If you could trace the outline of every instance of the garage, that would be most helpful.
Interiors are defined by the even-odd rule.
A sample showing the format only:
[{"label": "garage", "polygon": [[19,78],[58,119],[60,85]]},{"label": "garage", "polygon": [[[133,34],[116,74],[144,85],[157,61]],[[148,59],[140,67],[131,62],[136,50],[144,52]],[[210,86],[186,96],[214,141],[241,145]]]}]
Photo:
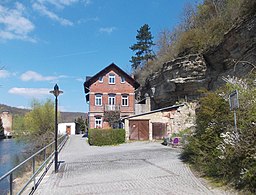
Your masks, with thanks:
[{"label": "garage", "polygon": [[[181,122],[181,118],[184,122],[189,120],[185,116],[189,116],[180,109],[185,105],[181,104],[182,105],[175,105],[155,110],[130,116],[125,117],[121,119],[124,124],[125,132],[125,138],[128,142],[128,140],[160,140],[169,135],[177,132],[188,127]],[[187,107],[184,109],[187,110]]]},{"label": "garage", "polygon": [[157,139],[156,140],[160,139],[160,140],[164,138],[166,136],[167,132],[167,125],[168,124],[159,122],[156,122],[152,123],[152,125],[153,139]]},{"label": "garage", "polygon": [[129,139],[132,140],[149,140],[149,120],[130,120],[129,123]]}]

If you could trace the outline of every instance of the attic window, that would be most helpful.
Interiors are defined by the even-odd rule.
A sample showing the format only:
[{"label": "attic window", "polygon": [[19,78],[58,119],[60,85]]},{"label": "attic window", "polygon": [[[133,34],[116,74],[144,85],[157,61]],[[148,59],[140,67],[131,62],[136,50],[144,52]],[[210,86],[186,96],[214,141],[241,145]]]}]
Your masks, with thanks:
[{"label": "attic window", "polygon": [[115,84],[115,75],[114,74],[110,74],[109,77],[109,84]]},{"label": "attic window", "polygon": [[125,77],[121,76],[121,83],[125,83]]},{"label": "attic window", "polygon": [[103,76],[100,76],[99,78],[99,82],[103,82]]}]

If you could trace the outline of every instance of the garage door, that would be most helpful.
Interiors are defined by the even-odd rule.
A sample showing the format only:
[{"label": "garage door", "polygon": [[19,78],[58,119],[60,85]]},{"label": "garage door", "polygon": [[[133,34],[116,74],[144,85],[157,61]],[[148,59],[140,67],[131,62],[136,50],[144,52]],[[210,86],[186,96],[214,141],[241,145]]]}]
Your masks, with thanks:
[{"label": "garage door", "polygon": [[163,139],[166,134],[166,123],[152,123],[153,139]]},{"label": "garage door", "polygon": [[130,134],[129,139],[132,140],[148,140],[149,138],[149,120],[130,120],[129,123]]}]

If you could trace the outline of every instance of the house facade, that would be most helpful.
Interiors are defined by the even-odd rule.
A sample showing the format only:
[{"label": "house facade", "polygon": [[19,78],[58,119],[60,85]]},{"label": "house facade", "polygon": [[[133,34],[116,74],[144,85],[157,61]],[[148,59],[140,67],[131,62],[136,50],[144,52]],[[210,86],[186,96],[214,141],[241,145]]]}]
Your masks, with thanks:
[{"label": "house facade", "polygon": [[108,116],[113,115],[118,115],[121,117],[127,117],[135,114],[135,91],[140,85],[130,76],[120,68],[113,63],[108,66],[93,76],[91,77],[87,77],[84,83],[84,90],[86,94],[86,100],[89,105],[89,110],[88,114],[89,120],[89,128],[109,128],[110,124],[109,120],[105,120],[108,112]]}]

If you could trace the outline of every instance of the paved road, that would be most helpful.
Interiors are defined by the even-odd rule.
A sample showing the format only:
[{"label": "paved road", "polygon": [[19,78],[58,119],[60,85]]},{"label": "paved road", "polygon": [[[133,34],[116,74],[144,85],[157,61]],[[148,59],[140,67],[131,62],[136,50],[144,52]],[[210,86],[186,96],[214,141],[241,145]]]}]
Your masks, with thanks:
[{"label": "paved road", "polygon": [[41,183],[35,193],[39,195],[59,194],[62,195],[66,194],[71,195],[94,194],[166,194],[184,195],[185,194],[229,194],[222,191],[216,190],[212,190],[201,183],[192,173],[188,167],[179,160],[179,151],[170,147],[163,146],[159,143],[153,142],[140,142],[123,144],[118,146],[111,146],[101,147],[89,146],[84,138],[78,135],[71,137],[66,144],[60,155],[59,160],[62,161],[59,172],[56,175],[51,169]]}]

